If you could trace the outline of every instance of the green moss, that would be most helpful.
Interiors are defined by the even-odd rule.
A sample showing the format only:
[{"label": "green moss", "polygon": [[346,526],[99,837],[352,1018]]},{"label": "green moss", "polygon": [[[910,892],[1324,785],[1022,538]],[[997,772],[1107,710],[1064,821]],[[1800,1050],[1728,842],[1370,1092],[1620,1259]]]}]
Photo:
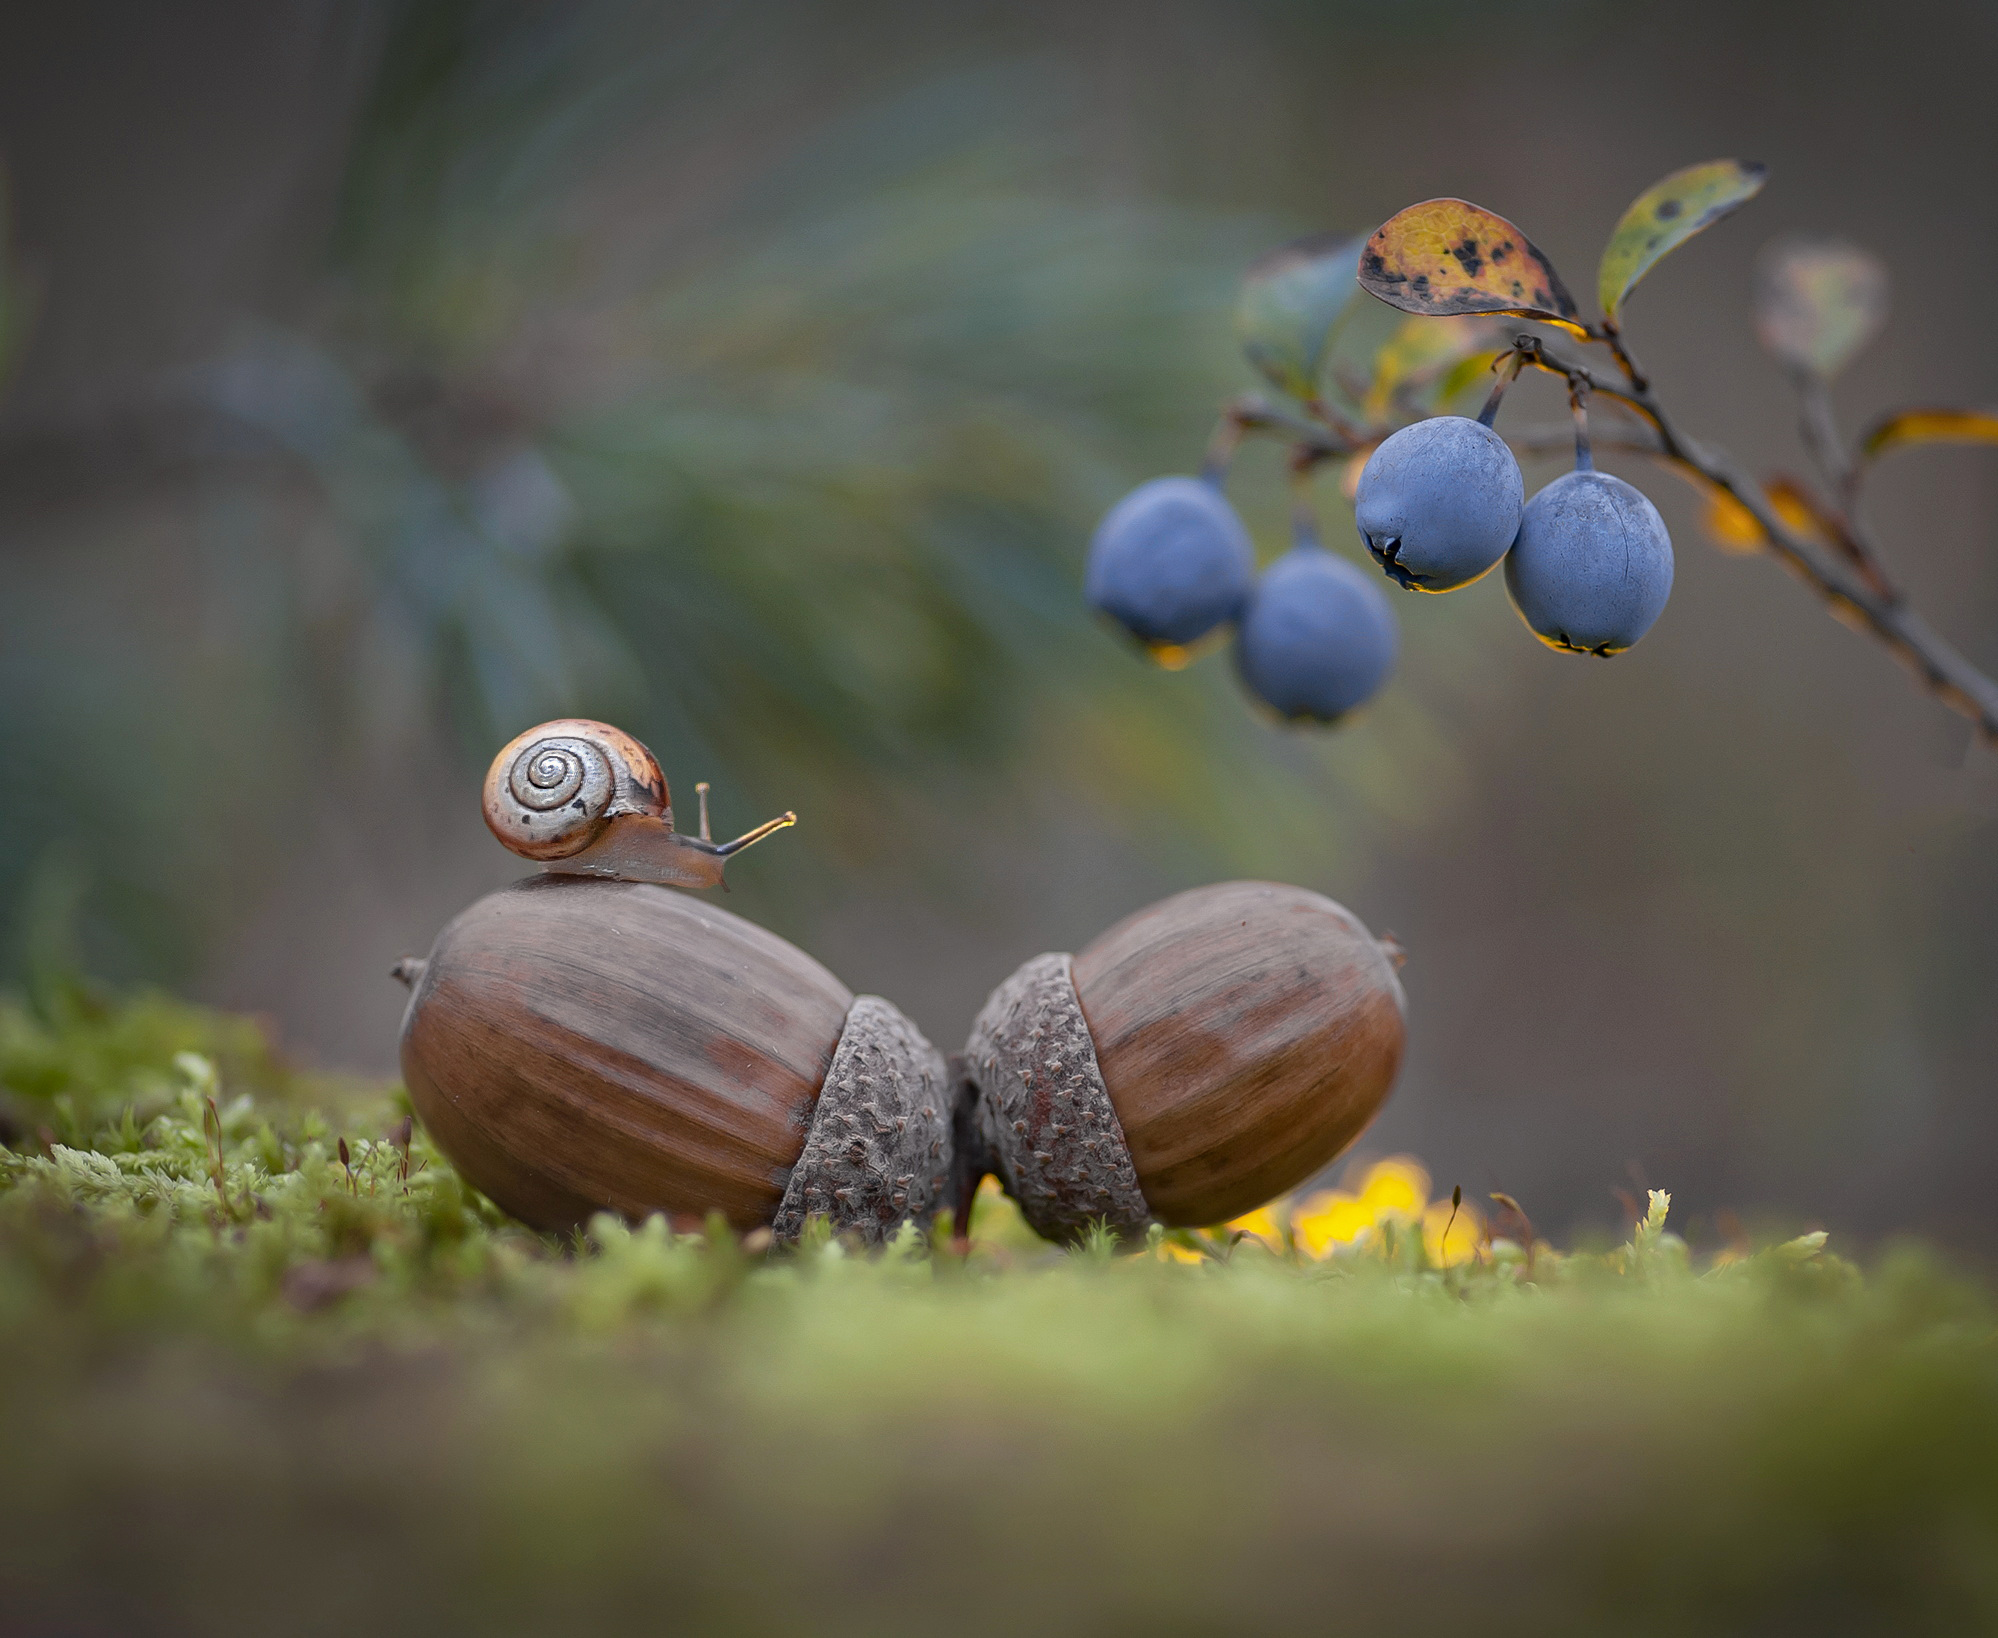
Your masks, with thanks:
[{"label": "green moss", "polygon": [[1176,1236],[1140,1257],[1054,1251],[984,1206],[968,1260],[911,1233],[874,1259],[818,1236],[794,1255],[601,1219],[574,1245],[512,1227],[458,1181],[387,1090],[365,1096],[288,1076],[249,1026],[151,997],[50,1016],[0,1011],[0,1078],[31,1119],[0,1158],[0,1590],[19,1619],[128,1632],[595,1632],[1084,1634],[1395,1631],[1444,1620],[1483,1632],[1966,1631],[1998,1618],[1998,1328],[1986,1293],[1911,1250],[1860,1274],[1809,1238],[1705,1270],[1665,1228],[1662,1196],[1630,1244],[1604,1257],[1497,1254],[1447,1271],[1426,1267],[1417,1235],[1321,1264],[1210,1236]]}]

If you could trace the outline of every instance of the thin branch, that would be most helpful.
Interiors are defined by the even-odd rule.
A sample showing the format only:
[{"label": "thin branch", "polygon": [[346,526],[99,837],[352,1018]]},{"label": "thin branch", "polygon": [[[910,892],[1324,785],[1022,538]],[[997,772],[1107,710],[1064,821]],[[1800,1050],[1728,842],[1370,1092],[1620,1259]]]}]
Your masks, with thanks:
[{"label": "thin branch", "polygon": [[1224,470],[1244,436],[1258,433],[1286,438],[1291,444],[1289,463],[1294,474],[1305,477],[1320,464],[1349,456],[1377,441],[1353,429],[1331,427],[1302,418],[1252,393],[1230,401],[1224,408],[1209,443],[1202,470],[1211,477]]},{"label": "thin branch", "polygon": [[1623,344],[1619,327],[1610,319],[1605,317],[1599,331],[1591,331],[1591,339],[1602,341],[1610,348],[1631,387],[1639,393],[1648,392],[1649,382]]},{"label": "thin branch", "polygon": [[1852,465],[1838,431],[1828,386],[1822,377],[1808,370],[1796,370],[1790,373],[1800,401],[1800,431],[1804,443],[1825,482],[1835,495],[1846,496],[1852,479]]},{"label": "thin branch", "polygon": [[[1353,453],[1373,440],[1358,432],[1343,426],[1332,428],[1318,421],[1306,419],[1255,394],[1243,394],[1224,406],[1221,419],[1223,425],[1234,429],[1237,437],[1247,433],[1277,433],[1301,442],[1322,444],[1333,454]],[[1217,426],[1216,439],[1222,436],[1222,428]]]},{"label": "thin branch", "polygon": [[[1572,396],[1586,390],[1629,410],[1655,435],[1655,441],[1628,433],[1595,437],[1595,447],[1641,453],[1681,467],[1732,498],[1754,519],[1775,559],[1823,602],[1836,619],[1880,642],[1939,701],[1969,719],[1989,743],[1998,744],[1998,684],[1972,664],[1904,602],[1880,569],[1876,552],[1850,501],[1852,470],[1841,454],[1827,470],[1827,479],[1847,503],[1823,513],[1841,561],[1830,558],[1779,518],[1762,487],[1747,477],[1726,452],[1697,442],[1679,431],[1612,324],[1588,337],[1611,348],[1623,380],[1547,352],[1541,337],[1524,333],[1514,338],[1522,364],[1562,376]],[[1360,429],[1332,419],[1321,403],[1311,406],[1318,419],[1309,422],[1250,394],[1227,405],[1215,444],[1228,450],[1246,433],[1270,433],[1291,440],[1291,469],[1302,477],[1326,461],[1354,454],[1377,440],[1378,429]],[[1519,440],[1530,450],[1559,447],[1552,434],[1534,428]],[[1826,404],[1808,440],[1838,437]],[[1807,404],[1807,427],[1817,411]]]},{"label": "thin branch", "polygon": [[1837,426],[1827,381],[1811,371],[1796,371],[1793,376],[1801,408],[1800,430],[1805,444],[1835,500],[1831,507],[1820,508],[1830,526],[1830,540],[1850,562],[1871,590],[1886,601],[1898,603],[1902,595],[1888,577],[1858,515],[1856,504],[1858,465],[1849,454]]},{"label": "thin branch", "polygon": [[1862,578],[1856,582],[1788,527],[1775,513],[1761,487],[1746,477],[1725,452],[1699,444],[1681,433],[1650,389],[1646,378],[1619,341],[1611,342],[1625,376],[1627,389],[1604,381],[1583,365],[1547,358],[1537,338],[1521,338],[1522,351],[1530,340],[1535,356],[1527,361],[1621,399],[1641,412],[1658,431],[1660,456],[1691,470],[1732,497],[1754,518],[1776,560],[1819,596],[1837,619],[1880,641],[1940,701],[1969,719],[1990,743],[1998,743],[1998,684],[1978,670],[1903,602]]}]

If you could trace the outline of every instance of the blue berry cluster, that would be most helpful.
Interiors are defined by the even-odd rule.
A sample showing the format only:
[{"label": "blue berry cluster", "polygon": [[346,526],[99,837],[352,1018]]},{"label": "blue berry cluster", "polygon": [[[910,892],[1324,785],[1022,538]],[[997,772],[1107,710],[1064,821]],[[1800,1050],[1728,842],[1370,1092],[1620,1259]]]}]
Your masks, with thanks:
[{"label": "blue berry cluster", "polygon": [[[1584,446],[1575,469],[1526,500],[1520,466],[1505,442],[1483,421],[1442,414],[1395,431],[1374,450],[1357,481],[1356,520],[1367,548],[1391,580],[1407,590],[1441,594],[1473,583],[1504,561],[1505,583],[1519,616],[1542,642],[1561,650],[1607,658],[1641,640],[1663,610],[1674,577],[1670,538],[1652,502],[1628,482],[1593,469]],[[1086,574],[1086,599],[1169,664],[1193,645],[1232,622],[1238,674],[1252,694],[1289,720],[1335,723],[1376,694],[1392,670],[1398,646],[1398,626],[1378,585],[1349,561],[1325,549],[1302,518],[1291,550],[1258,575],[1250,538],[1215,477],[1173,477],[1145,482],[1110,510],[1092,540]]]},{"label": "blue berry cluster", "polygon": [[1085,583],[1087,601],[1160,656],[1169,659],[1232,621],[1238,672],[1249,690],[1286,719],[1332,723],[1375,695],[1392,669],[1398,645],[1397,624],[1378,586],[1349,561],[1325,549],[1302,521],[1293,548],[1258,576],[1248,534],[1215,480],[1168,476],[1143,484],[1115,506],[1100,524],[1090,548]]}]

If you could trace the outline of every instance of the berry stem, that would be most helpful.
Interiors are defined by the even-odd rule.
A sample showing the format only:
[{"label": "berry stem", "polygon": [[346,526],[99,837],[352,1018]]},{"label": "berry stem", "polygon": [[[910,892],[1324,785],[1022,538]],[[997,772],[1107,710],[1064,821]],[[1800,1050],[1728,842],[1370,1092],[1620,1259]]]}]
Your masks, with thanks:
[{"label": "berry stem", "polygon": [[1594,467],[1587,408],[1588,384],[1571,380],[1569,396],[1574,428],[1576,470],[1582,472],[1594,471]]},{"label": "berry stem", "polygon": [[1519,374],[1525,361],[1523,354],[1516,347],[1510,354],[1494,363],[1497,378],[1487,399],[1477,418],[1479,425],[1491,428],[1507,389]]},{"label": "berry stem", "polygon": [[1299,474],[1295,477],[1292,502],[1292,533],[1294,545],[1313,546],[1321,544],[1316,513],[1311,504],[1307,488],[1308,474]]},{"label": "berry stem", "polygon": [[1214,428],[1204,453],[1199,475],[1205,481],[1219,487],[1223,486],[1234,456],[1245,435],[1246,427],[1233,415],[1225,412]]}]

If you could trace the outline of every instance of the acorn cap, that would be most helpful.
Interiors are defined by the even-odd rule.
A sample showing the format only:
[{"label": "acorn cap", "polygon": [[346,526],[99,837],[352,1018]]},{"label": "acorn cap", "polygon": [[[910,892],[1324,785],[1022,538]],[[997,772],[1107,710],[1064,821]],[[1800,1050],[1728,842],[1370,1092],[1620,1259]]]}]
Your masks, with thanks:
[{"label": "acorn cap", "polygon": [[1100,1070],[1071,976],[1071,957],[1048,953],[1025,964],[993,992],[974,1024],[964,1052],[965,1072],[978,1091],[972,1115],[978,1148],[993,1161],[1029,1224],[1048,1239],[1073,1240],[1099,1220],[1126,1238],[1140,1233],[1152,1214]]},{"label": "acorn cap", "polygon": [[778,1241],[796,1241],[810,1215],[824,1215],[835,1229],[875,1243],[890,1237],[904,1220],[925,1222],[943,1207],[951,1169],[951,1093],[942,1056],[900,1011],[880,996],[862,995],[854,1001],[812,1118],[810,1131],[771,1226]]}]

